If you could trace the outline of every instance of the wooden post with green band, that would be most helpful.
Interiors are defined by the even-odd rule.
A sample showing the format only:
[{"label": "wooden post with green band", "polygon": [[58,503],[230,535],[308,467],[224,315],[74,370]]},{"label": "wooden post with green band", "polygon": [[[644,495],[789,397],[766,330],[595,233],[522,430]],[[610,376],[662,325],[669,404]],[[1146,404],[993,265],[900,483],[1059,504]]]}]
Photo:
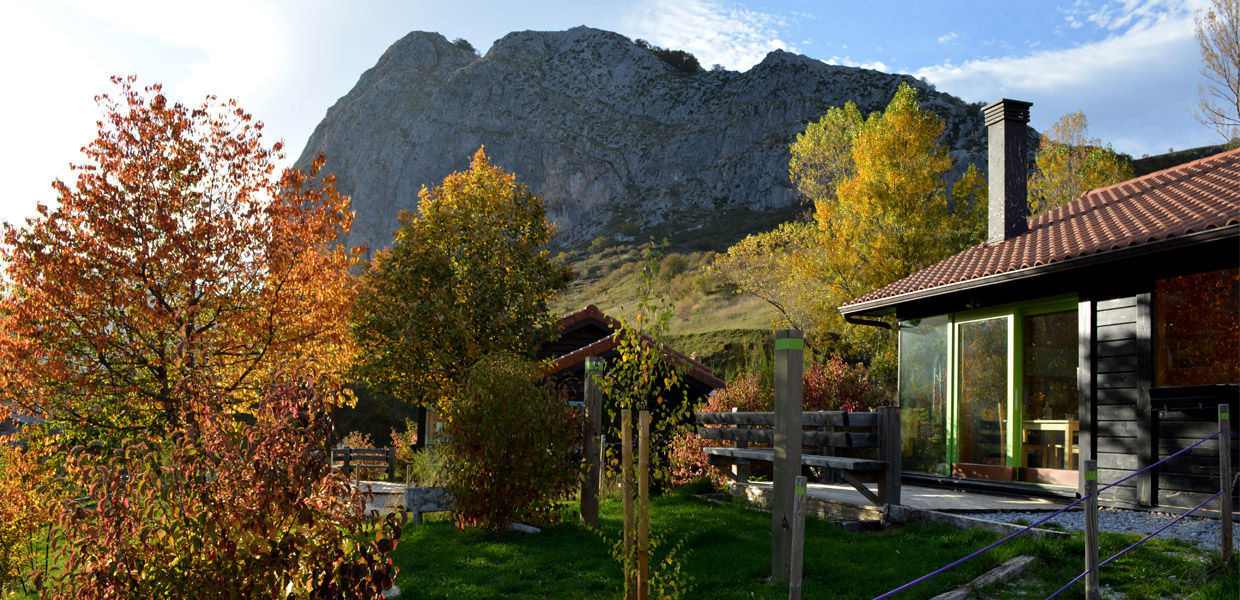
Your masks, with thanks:
[{"label": "wooden post with green band", "polygon": [[1234,552],[1232,496],[1233,480],[1231,457],[1231,431],[1229,409],[1229,404],[1218,404],[1219,432],[1218,443],[1219,447],[1220,487],[1223,493],[1219,496],[1221,535],[1221,550],[1224,561],[1229,561],[1232,557]]},{"label": "wooden post with green band", "polygon": [[794,519],[794,483],[801,470],[803,391],[802,387],[804,342],[802,331],[793,329],[777,331],[775,335],[774,384],[774,420],[772,514],[772,581],[788,582],[790,577],[791,551],[791,524]]},{"label": "wooden post with green band", "polygon": [[1100,597],[1099,580],[1099,563],[1098,496],[1097,465],[1096,460],[1087,460],[1083,462],[1085,486],[1085,491],[1087,495],[1085,517],[1086,566],[1088,573],[1086,577],[1086,599],[1091,600],[1096,600]]},{"label": "wooden post with green band", "polygon": [[602,423],[602,412],[601,387],[597,378],[603,376],[605,369],[605,361],[600,357],[586,357],[583,379],[583,396],[585,412],[583,451],[587,466],[581,485],[581,495],[580,510],[582,522],[592,527],[598,527],[599,505],[599,487],[601,467],[600,446],[600,438]]}]

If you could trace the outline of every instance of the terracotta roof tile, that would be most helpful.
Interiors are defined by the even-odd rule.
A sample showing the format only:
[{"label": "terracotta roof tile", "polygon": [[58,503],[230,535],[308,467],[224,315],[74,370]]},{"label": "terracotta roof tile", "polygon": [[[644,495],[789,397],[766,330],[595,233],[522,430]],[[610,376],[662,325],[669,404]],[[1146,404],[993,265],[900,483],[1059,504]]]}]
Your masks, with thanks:
[{"label": "terracotta roof tile", "polygon": [[1122,249],[1221,227],[1240,224],[1240,148],[1109,186],[1089,191],[1073,202],[1031,219],[1027,231],[1004,241],[972,247],[903,279],[854,300],[839,308],[846,313],[848,307],[993,275],[1036,267],[1079,257]]}]

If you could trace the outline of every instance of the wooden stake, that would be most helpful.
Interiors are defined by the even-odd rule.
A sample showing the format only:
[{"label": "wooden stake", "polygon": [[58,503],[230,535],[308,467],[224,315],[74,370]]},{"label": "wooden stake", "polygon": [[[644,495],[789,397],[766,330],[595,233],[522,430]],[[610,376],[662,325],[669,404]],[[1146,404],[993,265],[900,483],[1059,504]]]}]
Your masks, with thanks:
[{"label": "wooden stake", "polygon": [[622,472],[622,490],[624,521],[624,532],[623,536],[625,555],[624,565],[625,577],[625,600],[636,600],[635,572],[633,563],[634,551],[634,544],[633,475],[631,410],[626,408],[621,411]]},{"label": "wooden stake", "polygon": [[605,362],[599,357],[587,357],[585,364],[583,394],[585,413],[583,452],[587,466],[581,485],[580,515],[583,522],[590,527],[598,527],[601,460],[599,438],[602,420],[601,390],[596,377],[602,374]]},{"label": "wooden stake", "polygon": [[1097,468],[1095,460],[1085,460],[1084,464],[1085,476],[1085,493],[1087,494],[1085,519],[1086,565],[1088,572],[1086,576],[1086,600],[1098,600],[1100,596],[1098,547],[1099,533],[1098,529]]},{"label": "wooden stake", "polygon": [[1233,516],[1231,492],[1232,488],[1231,441],[1231,431],[1228,404],[1219,404],[1218,408],[1219,420],[1219,435],[1218,442],[1219,448],[1220,486],[1223,493],[1219,496],[1220,510],[1221,538],[1221,550],[1224,561],[1230,561],[1234,553],[1233,536]]},{"label": "wooden stake", "polygon": [[803,334],[798,329],[776,331],[775,339],[774,446],[773,459],[771,581],[788,582],[790,573],[790,551],[789,536],[793,511],[793,496],[794,480],[801,472],[801,426],[803,399]]},{"label": "wooden stake", "polygon": [[884,406],[877,409],[879,420],[879,446],[878,453],[879,459],[888,463],[888,468],[882,477],[879,487],[879,494],[880,504],[900,504],[901,490],[901,429],[899,407]]},{"label": "wooden stake", "polygon": [[638,600],[647,600],[649,592],[649,487],[650,415],[649,411],[644,410],[639,412],[639,443],[638,520],[637,551],[638,571],[637,578]]},{"label": "wooden stake", "polygon": [[794,498],[794,518],[790,537],[791,549],[789,600],[800,600],[802,595],[803,552],[806,505],[806,491],[807,481],[804,476],[798,476],[795,481]]}]

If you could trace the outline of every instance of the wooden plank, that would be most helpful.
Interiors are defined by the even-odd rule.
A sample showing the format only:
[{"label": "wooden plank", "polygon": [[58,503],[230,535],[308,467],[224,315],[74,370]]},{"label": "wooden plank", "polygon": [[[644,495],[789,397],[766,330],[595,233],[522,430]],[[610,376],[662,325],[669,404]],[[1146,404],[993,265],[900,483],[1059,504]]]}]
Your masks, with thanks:
[{"label": "wooden plank", "polygon": [[879,483],[879,496],[881,504],[900,504],[900,490],[901,441],[900,410],[896,407],[880,407],[878,411],[880,416],[880,436],[882,440],[878,454],[880,460],[891,465]]},{"label": "wooden plank", "polygon": [[803,378],[804,355],[803,333],[795,328],[776,331],[774,359],[774,395],[775,425],[773,473],[772,518],[771,577],[773,581],[785,582],[789,581],[791,556],[789,523],[793,518],[795,477],[800,476],[802,449]]},{"label": "wooden plank", "polygon": [[1097,436],[1102,437],[1131,438],[1135,438],[1136,434],[1136,423],[1132,421],[1108,421],[1097,423]]},{"label": "wooden plank", "polygon": [[[802,411],[801,424],[806,427],[832,426],[837,427],[878,427],[877,412],[814,411]],[[753,411],[755,412],[703,412],[695,414],[695,420],[700,425],[729,425],[774,426],[774,412]]]},{"label": "wooden plank", "polygon": [[1124,340],[1136,340],[1136,333],[1133,324],[1114,324],[1116,325],[1098,326],[1095,330],[1097,340],[1106,342]]},{"label": "wooden plank", "polygon": [[1132,355],[1136,353],[1137,347],[1135,338],[1125,339],[1101,341],[1097,344],[1097,353],[1099,357],[1108,357]]},{"label": "wooden plank", "polygon": [[[802,464],[810,466],[827,467],[851,471],[882,471],[888,469],[888,463],[875,460],[805,454],[802,458]],[[772,449],[709,447],[703,449],[704,454],[715,456],[756,461],[772,462],[774,454]]]},{"label": "wooden plank", "polygon": [[1135,454],[1137,441],[1135,437],[1127,438],[1100,437],[1098,440],[1098,453],[1120,453]]},{"label": "wooden plank", "polygon": [[1097,301],[1097,306],[1099,311],[1106,310],[1110,310],[1136,306],[1136,299],[1132,295],[1118,298]]},{"label": "wooden plank", "polygon": [[1136,471],[1140,468],[1140,459],[1135,454],[1103,452],[1099,451],[1097,461],[1099,468],[1106,469],[1120,469]]},{"label": "wooden plank", "polygon": [[[1151,294],[1147,292],[1136,295],[1136,328],[1138,345],[1137,360],[1137,371],[1133,375],[1137,389],[1136,403],[1137,423],[1138,468],[1143,469],[1155,463],[1157,439],[1157,425],[1151,410],[1149,387],[1153,376],[1151,364],[1152,348],[1152,327],[1153,319]],[[1143,472],[1137,479],[1138,501],[1142,506],[1153,506],[1157,498],[1157,486],[1156,470]]]},{"label": "wooden plank", "polygon": [[1097,417],[1100,422],[1109,421],[1127,421],[1134,422],[1138,420],[1138,414],[1135,406],[1117,405],[1106,405],[1097,407]]},{"label": "wooden plank", "polygon": [[1188,445],[1211,435],[1217,432],[1217,423],[1212,423],[1208,421],[1178,421],[1180,422],[1160,423],[1159,435],[1171,438],[1180,438],[1186,440],[1192,440]]},{"label": "wooden plank", "polygon": [[1107,326],[1121,324],[1128,324],[1136,322],[1137,318],[1137,307],[1133,306],[1108,309],[1099,308],[1097,312],[1097,322],[1098,326]]},{"label": "wooden plank", "polygon": [[1100,373],[1117,373],[1136,372],[1138,368],[1138,360],[1136,355],[1124,355],[1126,356],[1106,357],[1100,357],[1096,363],[1096,370]]},{"label": "wooden plank", "polygon": [[1098,389],[1096,393],[1097,401],[1098,405],[1126,404],[1135,405],[1137,392],[1135,388],[1126,388],[1124,389]]},{"label": "wooden plank", "polygon": [[[802,431],[802,444],[812,446],[827,446],[845,448],[876,448],[879,444],[879,437],[876,433],[820,431]],[[721,427],[712,428],[702,427],[697,430],[699,436],[706,439],[724,440],[751,443],[774,443],[775,434],[773,429],[740,429]]]},{"label": "wooden plank", "polygon": [[1139,383],[1137,373],[1133,372],[1126,372],[1122,373],[1097,373],[1097,385],[1099,389],[1114,389],[1137,388]]},{"label": "wooden plank", "polygon": [[878,495],[868,489],[864,482],[861,481],[849,473],[846,472],[842,473],[842,478],[876,506],[881,506],[888,503],[882,501]]},{"label": "wooden plank", "polygon": [[[1099,346],[1095,337],[1095,320],[1096,304],[1094,300],[1089,298],[1081,298],[1078,302],[1078,365],[1077,370],[1079,431],[1078,438],[1078,461],[1093,460],[1096,456],[1100,431],[1096,415],[1098,405],[1094,371],[1095,355]],[[1079,479],[1078,490],[1084,490],[1084,481]]]}]

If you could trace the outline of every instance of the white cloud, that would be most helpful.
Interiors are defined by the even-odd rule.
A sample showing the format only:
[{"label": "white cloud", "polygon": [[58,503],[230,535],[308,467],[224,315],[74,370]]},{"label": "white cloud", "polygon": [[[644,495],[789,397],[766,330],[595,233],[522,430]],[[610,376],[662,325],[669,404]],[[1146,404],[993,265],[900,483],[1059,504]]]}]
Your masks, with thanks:
[{"label": "white cloud", "polygon": [[748,9],[727,1],[697,0],[685,0],[673,4],[652,0],[647,0],[637,5],[622,21],[624,33],[647,40],[656,45],[685,50],[695,55],[704,66],[719,64],[734,70],[746,70],[761,61],[771,50],[784,49],[794,52],[799,50],[783,41],[781,31],[789,25],[782,17]]},{"label": "white cloud", "polygon": [[945,34],[938,37],[937,41],[942,44],[950,42],[957,39],[958,35],[953,32],[949,32]]},{"label": "white cloud", "polygon": [[837,56],[833,56],[823,61],[828,64],[852,67],[856,67],[891,73],[893,71],[887,64],[881,61],[858,62],[847,56],[843,57]]},{"label": "white cloud", "polygon": [[1099,7],[1079,2],[1068,19],[1077,18],[1116,31],[1104,39],[1072,48],[1037,51],[1022,55],[927,66],[913,73],[935,84],[939,89],[973,101],[991,101],[1005,96],[1034,102],[1032,126],[1042,130],[1063,114],[1080,109],[1089,117],[1093,133],[1120,151],[1136,154],[1164,152],[1169,145],[1181,148],[1216,142],[1190,115],[1187,107],[1195,100],[1199,61],[1191,8],[1159,1],[1139,2],[1134,0],[1120,3],[1131,12],[1121,16],[1109,6]]}]

